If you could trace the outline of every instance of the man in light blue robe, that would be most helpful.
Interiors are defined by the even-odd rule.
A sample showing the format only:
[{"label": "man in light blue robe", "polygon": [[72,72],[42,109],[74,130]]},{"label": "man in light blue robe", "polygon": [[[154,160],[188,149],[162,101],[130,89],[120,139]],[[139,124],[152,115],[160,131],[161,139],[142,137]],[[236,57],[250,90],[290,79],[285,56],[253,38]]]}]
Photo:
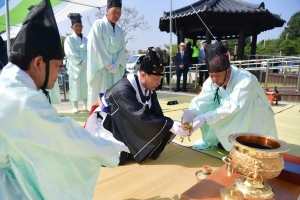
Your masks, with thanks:
[{"label": "man in light blue robe", "polygon": [[229,64],[228,58],[225,54],[226,48],[223,52],[212,56],[213,58],[210,60],[208,69],[210,77],[205,81],[201,92],[198,96],[192,99],[189,110],[184,111],[183,117],[185,117],[191,114],[194,116],[194,131],[201,127],[202,137],[203,140],[198,141],[194,144],[194,148],[199,149],[209,149],[217,145],[224,148],[228,151],[231,149],[232,145],[228,140],[228,135],[235,133],[255,133],[277,137],[277,132],[274,118],[274,114],[269,102],[262,88],[254,75],[245,70],[237,68],[234,66]]},{"label": "man in light blue robe", "polygon": [[78,13],[71,13],[67,16],[71,19],[73,34],[66,37],[64,44],[64,49],[67,60],[66,68],[68,69],[69,81],[69,94],[70,94],[69,98],[72,103],[73,109],[72,108],[73,113],[78,113],[78,100],[83,99],[83,109],[86,110],[87,108],[87,78],[86,74],[87,58],[87,38],[82,35],[82,28],[83,28],[81,20],[81,15]]},{"label": "man in light blue robe", "polygon": [[87,71],[88,93],[88,99],[87,108],[90,109],[92,105],[98,102],[98,97],[99,93],[104,93],[111,87],[119,80],[123,77],[125,71],[126,61],[126,54],[124,33],[121,27],[117,23],[121,15],[121,9],[122,5],[121,0],[107,0],[107,6],[106,15],[101,19],[95,21],[92,27],[88,36],[88,40]]},{"label": "man in light blue robe", "polygon": [[62,52],[59,35],[51,5],[49,0],[44,0],[31,10],[24,23],[11,48],[10,61],[4,68],[0,76],[0,194],[0,200],[23,200],[32,199],[36,200],[49,199],[70,199],[75,200],[92,199],[95,187],[101,166],[114,167],[118,165],[120,148],[118,143],[100,138],[95,138],[75,121],[68,117],[59,117],[56,110],[49,102],[44,94],[37,91],[41,89],[47,96],[47,89],[52,89],[60,71]]}]

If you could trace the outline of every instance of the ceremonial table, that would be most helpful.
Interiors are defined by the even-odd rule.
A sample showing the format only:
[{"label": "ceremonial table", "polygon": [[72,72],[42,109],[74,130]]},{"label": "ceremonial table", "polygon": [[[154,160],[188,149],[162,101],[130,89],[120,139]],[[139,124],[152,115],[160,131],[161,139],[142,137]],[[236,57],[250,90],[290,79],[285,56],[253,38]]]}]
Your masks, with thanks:
[{"label": "ceremonial table", "polygon": [[[220,193],[221,188],[226,187],[232,187],[233,180],[241,175],[233,173],[229,177],[226,168],[226,164],[225,164],[210,175],[181,194],[181,200],[221,200]],[[272,188],[275,195],[269,200],[300,200],[300,185],[298,185],[276,178],[266,181]],[[250,198],[247,199],[250,200]]]}]

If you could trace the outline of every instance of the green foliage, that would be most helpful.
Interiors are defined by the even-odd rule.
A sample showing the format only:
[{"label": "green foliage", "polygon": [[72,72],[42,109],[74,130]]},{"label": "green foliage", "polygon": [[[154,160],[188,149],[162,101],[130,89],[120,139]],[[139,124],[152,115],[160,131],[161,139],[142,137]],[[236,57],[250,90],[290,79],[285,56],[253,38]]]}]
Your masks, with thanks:
[{"label": "green foliage", "polygon": [[[176,44],[172,44],[172,57],[175,56],[178,50],[178,48]],[[165,49],[167,50],[167,53],[169,56],[170,46],[169,44],[164,44]]]},{"label": "green foliage", "polygon": [[295,40],[300,37],[300,11],[293,14],[291,18],[287,24],[288,25],[281,34],[280,37],[280,39],[285,40],[283,39]]}]

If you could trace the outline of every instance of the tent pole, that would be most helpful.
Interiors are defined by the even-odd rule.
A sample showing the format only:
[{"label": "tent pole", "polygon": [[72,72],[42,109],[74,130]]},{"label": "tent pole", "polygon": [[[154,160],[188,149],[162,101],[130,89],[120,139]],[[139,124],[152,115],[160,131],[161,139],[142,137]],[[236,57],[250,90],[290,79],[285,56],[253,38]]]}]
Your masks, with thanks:
[{"label": "tent pole", "polygon": [[8,0],[5,0],[6,14],[5,13],[6,19],[6,26],[7,42],[7,54],[9,58],[10,54],[9,56],[10,52],[9,54],[10,51],[10,29],[9,14],[9,5]]},{"label": "tent pole", "polygon": [[170,65],[169,68],[169,89],[171,92],[172,88],[172,0],[170,0],[170,50],[169,55],[170,57],[169,62],[170,60],[169,65]]}]

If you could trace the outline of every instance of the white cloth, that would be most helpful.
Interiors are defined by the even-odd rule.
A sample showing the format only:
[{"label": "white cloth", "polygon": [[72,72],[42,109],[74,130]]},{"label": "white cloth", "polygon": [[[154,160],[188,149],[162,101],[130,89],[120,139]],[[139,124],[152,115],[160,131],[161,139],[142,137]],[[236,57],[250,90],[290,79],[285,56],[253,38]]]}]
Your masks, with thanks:
[{"label": "white cloth", "polygon": [[201,126],[202,137],[204,141],[204,145],[203,148],[209,148],[218,144],[219,140],[227,151],[231,150],[232,145],[228,140],[228,135],[235,133],[240,133],[245,132],[261,134],[277,137],[277,132],[274,117],[274,113],[266,96],[261,86],[254,75],[245,70],[236,68],[235,66],[231,66],[231,72],[230,79],[225,90],[220,88],[219,92],[220,106],[217,100],[214,102],[215,92],[217,87],[213,84],[211,78],[208,78],[204,83],[201,93],[192,100],[189,109],[197,116],[202,114],[206,121],[203,126]]},{"label": "white cloth", "polygon": [[[99,110],[101,110],[101,108],[99,106],[88,118],[86,123],[85,128],[93,137],[98,137],[102,139],[109,140],[119,145],[122,152],[123,151],[129,153],[131,153],[130,152],[128,148],[123,142],[119,141],[113,137],[113,134],[104,128],[102,124],[107,114]],[[97,118],[97,112],[100,112],[100,115],[103,117],[103,121],[101,118]]]},{"label": "white cloth", "polygon": [[205,121],[205,117],[204,119],[203,115],[198,115],[200,116],[195,117],[193,123],[193,132],[200,128],[204,123]]},{"label": "white cloth", "polygon": [[[126,62],[126,57],[125,42],[124,33],[121,27],[117,24],[115,24],[114,31],[112,25],[107,19],[105,15],[103,18],[95,21],[92,27],[88,36],[87,61],[87,72],[88,94],[88,109],[90,109],[92,105],[98,102],[99,92],[104,93],[113,85],[122,78],[125,72]],[[105,66],[114,63],[118,64],[118,67],[115,73],[111,73]]]},{"label": "white cloth", "polygon": [[77,35],[77,34],[73,32],[73,34],[66,37],[64,44],[64,49],[67,60],[67,62],[66,67],[68,71],[67,72],[69,76],[69,88],[70,98],[69,96],[70,101],[77,101],[81,99],[85,100],[86,98],[87,100],[87,81],[86,74],[87,68],[86,70],[87,50],[87,38],[83,36],[82,37],[82,38]]},{"label": "white cloth", "polygon": [[86,130],[70,117],[62,117],[58,116],[56,109],[50,104],[44,94],[39,93],[36,86],[30,76],[15,65],[8,63],[0,75],[0,144],[0,199],[83,199],[92,199],[94,193],[94,189],[98,178],[101,165],[108,167],[116,167],[119,162],[119,155],[120,149],[119,145],[111,141],[92,137]]},{"label": "white cloth", "polygon": [[190,134],[188,130],[184,130],[181,128],[182,124],[180,122],[176,121],[174,121],[172,128],[169,130],[176,135],[180,136],[180,137],[184,138],[188,136]]}]

